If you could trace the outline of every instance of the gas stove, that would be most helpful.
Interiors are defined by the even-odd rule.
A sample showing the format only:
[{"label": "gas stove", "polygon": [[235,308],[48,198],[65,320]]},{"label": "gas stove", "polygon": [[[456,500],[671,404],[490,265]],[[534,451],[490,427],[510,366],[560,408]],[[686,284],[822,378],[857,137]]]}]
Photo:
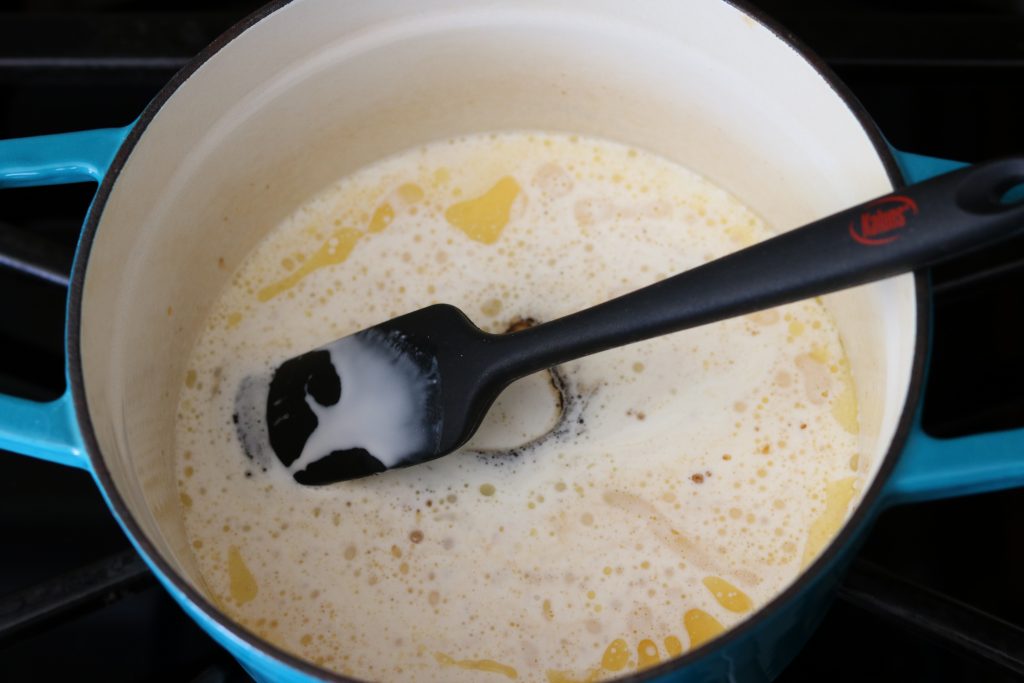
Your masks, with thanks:
[{"label": "gas stove", "polygon": [[[248,680],[242,669],[168,598],[120,532],[87,473],[2,453],[0,461],[0,680],[49,680],[71,676],[109,681],[157,680],[207,682]],[[1024,489],[896,508],[881,515],[819,630],[779,681],[1024,681],[1024,548],[1018,526],[1024,518]],[[763,0],[754,4],[820,55],[864,104],[895,148],[970,162],[1024,152],[1024,132],[1018,103],[1024,99],[1024,10],[1021,2],[947,0],[920,6],[912,0],[827,3]],[[195,52],[261,3],[118,0],[16,0],[0,9],[0,138],[130,124],[156,92]],[[940,438],[1024,424],[1024,238],[934,268],[934,344],[924,412],[926,430]],[[63,392],[63,327],[65,284],[79,227],[92,195],[93,185],[4,190],[0,195],[0,390],[29,398],[50,399]]]}]

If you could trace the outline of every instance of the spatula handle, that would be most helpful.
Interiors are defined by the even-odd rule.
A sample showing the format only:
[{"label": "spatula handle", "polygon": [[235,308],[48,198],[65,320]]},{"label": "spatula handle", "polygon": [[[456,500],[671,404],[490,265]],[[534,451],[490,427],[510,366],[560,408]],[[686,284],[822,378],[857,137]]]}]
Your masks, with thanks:
[{"label": "spatula handle", "polygon": [[585,310],[506,337],[510,343],[495,345],[502,362],[502,375],[519,377],[569,360],[630,343],[862,284],[927,266],[993,242],[1024,227],[1024,158],[1009,158],[951,172],[848,209],[659,282]]}]

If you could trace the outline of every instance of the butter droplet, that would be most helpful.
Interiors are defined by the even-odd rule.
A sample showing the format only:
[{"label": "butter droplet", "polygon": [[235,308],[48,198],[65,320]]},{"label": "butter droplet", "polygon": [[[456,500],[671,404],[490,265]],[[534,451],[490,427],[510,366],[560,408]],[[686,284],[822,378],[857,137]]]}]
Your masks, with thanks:
[{"label": "butter droplet", "polygon": [[230,546],[228,555],[229,588],[232,599],[239,605],[249,602],[256,597],[258,590],[257,582],[243,559],[238,546]]},{"label": "butter droplet", "polygon": [[684,614],[684,626],[690,638],[690,648],[694,649],[725,631],[723,625],[705,611],[698,609],[691,609]]},{"label": "butter droplet", "polygon": [[845,519],[847,510],[855,492],[857,477],[850,477],[831,482],[826,486],[825,499],[826,506],[824,511],[811,525],[809,529],[801,566],[806,567],[832,539],[836,535]]},{"label": "butter droplet", "polygon": [[848,432],[852,434],[859,434],[859,424],[858,407],[855,394],[855,384],[848,363],[844,362],[839,365],[838,379],[842,386],[831,407],[831,412],[836,421]]},{"label": "butter droplet", "polygon": [[257,294],[258,301],[264,302],[271,299],[296,285],[313,272],[321,268],[342,263],[346,260],[358,241],[364,235],[361,231],[350,228],[341,228],[333,233],[312,256],[304,261],[301,266],[284,278],[260,290]]},{"label": "butter droplet", "polygon": [[602,659],[602,668],[615,672],[626,668],[629,662],[629,649],[625,640],[621,639],[616,639],[609,644],[604,653]]},{"label": "butter droplet", "polygon": [[638,669],[648,668],[659,663],[661,660],[657,645],[649,639],[645,639],[640,641],[637,648],[638,660]]},{"label": "butter droplet", "polygon": [[518,672],[513,667],[491,660],[486,659],[474,660],[457,660],[443,653],[435,652],[435,659],[441,666],[452,666],[469,670],[473,670],[491,673],[496,673],[501,674],[511,679],[518,679]]},{"label": "butter droplet", "polygon": [[722,607],[734,612],[740,613],[748,611],[752,608],[752,601],[745,593],[724,579],[714,576],[704,578],[703,583]]},{"label": "butter droplet", "polygon": [[411,204],[421,202],[424,197],[424,193],[421,187],[414,183],[405,183],[398,188],[397,191],[398,196],[404,201]]},{"label": "butter droplet", "polygon": [[451,205],[445,212],[445,217],[451,225],[461,230],[473,240],[486,244],[496,243],[509,221],[512,204],[520,192],[520,187],[514,178],[507,176],[502,178],[489,190],[481,196]]},{"label": "butter droplet", "polygon": [[384,203],[375,210],[368,227],[368,232],[373,233],[381,232],[391,224],[394,218],[394,211],[392,207],[389,203]]},{"label": "butter droplet", "polygon": [[432,184],[436,187],[446,184],[450,181],[451,173],[446,167],[440,167],[433,174]]}]

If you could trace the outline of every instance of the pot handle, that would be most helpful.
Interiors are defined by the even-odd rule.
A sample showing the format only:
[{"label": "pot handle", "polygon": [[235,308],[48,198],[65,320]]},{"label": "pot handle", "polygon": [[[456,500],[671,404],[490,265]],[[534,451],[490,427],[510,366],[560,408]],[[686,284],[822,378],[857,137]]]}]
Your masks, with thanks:
[{"label": "pot handle", "polygon": [[[63,184],[79,182],[100,182],[129,131],[130,127],[101,129],[5,140],[0,140],[0,188]],[[40,402],[0,394],[0,450],[7,450],[66,465],[88,469],[88,464],[75,419],[75,413],[70,390],[54,401]]]},{"label": "pot handle", "polygon": [[[888,502],[899,504],[960,496],[1024,486],[1024,429],[991,432],[950,439],[935,438],[926,434],[922,427],[922,408],[919,404],[903,453],[887,485]],[[896,157],[907,183],[914,183],[962,167],[964,163],[896,151]]]},{"label": "pot handle", "polygon": [[79,182],[100,182],[131,127],[98,129],[58,134],[0,140],[0,188],[63,184]]},{"label": "pot handle", "polygon": [[922,430],[920,409],[915,417],[907,442],[888,484],[887,499],[894,504],[917,502],[995,491],[1024,486],[1024,429],[984,433],[957,438],[943,439],[931,437]]}]

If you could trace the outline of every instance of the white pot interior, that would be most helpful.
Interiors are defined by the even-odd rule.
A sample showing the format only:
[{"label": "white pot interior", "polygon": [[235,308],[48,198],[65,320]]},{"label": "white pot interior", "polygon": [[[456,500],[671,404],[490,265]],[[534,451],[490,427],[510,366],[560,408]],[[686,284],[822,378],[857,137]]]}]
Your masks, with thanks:
[{"label": "white pot interior", "polygon": [[[183,576],[203,590],[184,534],[172,461],[175,408],[188,354],[213,298],[255,243],[282,218],[329,183],[366,163],[425,142],[477,131],[535,129],[595,135],[653,151],[699,172],[733,193],[781,232],[892,188],[869,137],[844,101],[802,57],[761,24],[721,0],[619,2],[571,0],[474,3],[467,0],[352,2],[296,0],[257,23],[203,64],[155,115],[128,159],[104,208],[85,276],[81,338],[84,381],[94,431],[117,490],[150,541]],[[869,471],[879,465],[893,435],[908,390],[916,324],[913,278],[905,276],[826,298],[850,358],[860,406],[862,461]]]}]

